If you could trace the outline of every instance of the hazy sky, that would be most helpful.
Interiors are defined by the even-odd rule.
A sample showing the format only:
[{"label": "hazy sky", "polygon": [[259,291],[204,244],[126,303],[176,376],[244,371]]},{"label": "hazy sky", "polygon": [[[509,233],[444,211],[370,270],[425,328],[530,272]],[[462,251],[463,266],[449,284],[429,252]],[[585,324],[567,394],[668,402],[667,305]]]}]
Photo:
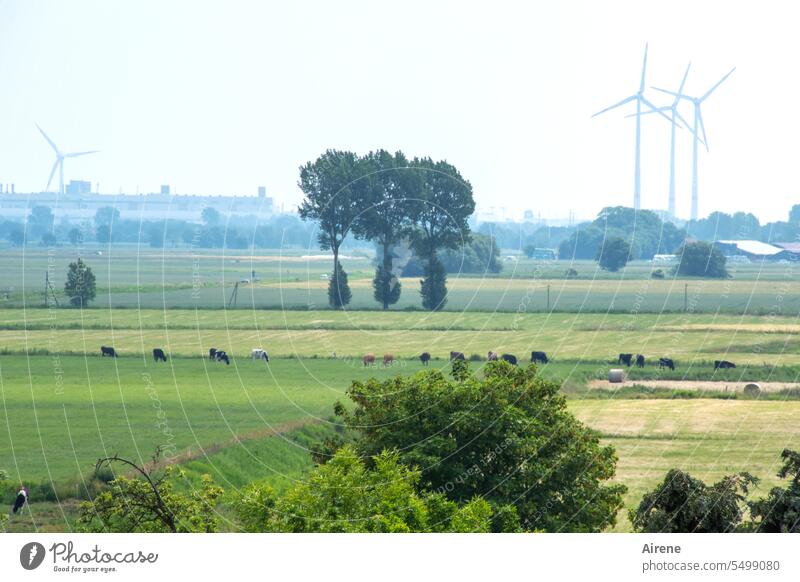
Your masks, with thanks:
[{"label": "hazy sky", "polygon": [[[797,18],[791,2],[551,2],[545,3],[379,2],[18,1],[0,0],[0,183],[15,183],[18,192],[43,189],[54,157],[34,125],[38,122],[64,151],[100,149],[102,153],[65,162],[65,179],[88,179],[104,192],[150,192],[167,183],[180,193],[255,194],[259,184],[288,207],[298,202],[297,167],[329,147],[361,152],[379,148],[448,159],[472,182],[479,206],[528,208],[547,216],[591,217],[604,205],[632,203],[634,122],[621,111],[590,120],[591,114],[637,91],[645,41],[650,45],[647,83],[676,88],[689,60],[693,63],[685,92],[701,94],[734,65],[738,69],[703,106],[710,151],[700,156],[700,212],[750,210],[763,219],[783,219],[792,203],[800,203],[800,173],[797,168],[800,122]],[[669,123],[651,116],[643,121],[642,205],[648,208],[666,208]],[[683,129],[678,144],[678,213],[689,214],[691,134]],[[650,99],[665,104],[670,99],[651,92]]]}]

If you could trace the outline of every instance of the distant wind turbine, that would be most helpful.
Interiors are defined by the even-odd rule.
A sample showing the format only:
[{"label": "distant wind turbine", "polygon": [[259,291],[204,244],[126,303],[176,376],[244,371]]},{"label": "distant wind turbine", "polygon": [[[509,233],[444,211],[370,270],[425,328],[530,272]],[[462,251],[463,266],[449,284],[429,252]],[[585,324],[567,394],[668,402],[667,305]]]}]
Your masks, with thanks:
[{"label": "distant wind turbine", "polygon": [[79,152],[64,153],[60,150],[49,136],[43,131],[41,127],[36,125],[40,132],[53,149],[56,155],[56,159],[53,166],[44,191],[49,191],[49,188],[57,168],[59,171],[59,192],[62,196],[64,192],[63,166],[65,158],[73,158],[98,152],[100,150],[95,150]]},{"label": "distant wind turbine", "polygon": [[[698,197],[698,142],[702,141],[708,152],[709,148],[701,110],[701,105],[713,92],[721,84],[735,71],[735,66],[705,93],[699,97],[693,97],[683,94],[682,89],[677,92],[674,92],[659,88],[653,87],[654,89],[674,96],[676,100],[683,99],[690,101],[694,105],[693,142],[692,186],[691,212],[690,217],[693,221],[698,219],[698,208],[699,204]],[[702,139],[701,141],[698,129],[702,132]]]},{"label": "distant wind turbine", "polygon": [[636,130],[635,153],[634,182],[634,209],[639,211],[641,199],[640,176],[640,160],[641,126],[642,104],[646,105],[651,110],[661,115],[669,121],[673,121],[661,111],[644,96],[648,46],[646,45],[645,50],[639,90],[634,94],[624,99],[619,102],[596,113],[591,117],[595,117],[604,113],[633,101],[636,101]]}]

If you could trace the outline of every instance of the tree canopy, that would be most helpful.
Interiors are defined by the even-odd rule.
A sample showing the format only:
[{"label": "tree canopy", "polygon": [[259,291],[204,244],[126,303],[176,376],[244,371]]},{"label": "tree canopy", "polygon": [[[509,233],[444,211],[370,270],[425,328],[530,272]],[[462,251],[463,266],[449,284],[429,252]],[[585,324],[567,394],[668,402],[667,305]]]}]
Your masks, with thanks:
[{"label": "tree canopy", "polygon": [[687,242],[678,250],[678,264],[676,268],[678,275],[715,278],[724,278],[728,276],[726,265],[726,258],[720,250],[711,244],[701,241]]},{"label": "tree canopy", "polygon": [[64,288],[65,295],[70,298],[70,302],[73,306],[80,307],[86,307],[90,301],[94,299],[96,295],[96,285],[95,276],[89,266],[85,264],[83,260],[79,258],[76,262],[69,263],[67,277]]}]

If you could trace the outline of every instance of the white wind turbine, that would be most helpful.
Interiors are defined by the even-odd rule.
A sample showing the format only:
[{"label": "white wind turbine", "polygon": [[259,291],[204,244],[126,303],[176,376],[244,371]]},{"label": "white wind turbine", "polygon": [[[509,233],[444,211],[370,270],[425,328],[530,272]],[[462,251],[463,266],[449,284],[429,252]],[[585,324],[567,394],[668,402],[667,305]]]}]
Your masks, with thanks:
[{"label": "white wind turbine", "polygon": [[[708,151],[709,150],[707,138],[702,116],[701,105],[713,92],[722,83],[735,71],[735,66],[705,93],[699,97],[693,97],[683,94],[682,90],[674,92],[654,87],[654,89],[674,96],[676,100],[684,99],[689,101],[694,104],[693,144],[692,179],[691,220],[697,220],[699,203],[698,198],[698,142],[702,141]],[[701,141],[698,129],[702,132],[702,139]]]},{"label": "white wind turbine", "polygon": [[649,109],[661,115],[666,119],[670,121],[672,120],[667,116],[654,105],[644,96],[648,45],[646,45],[645,50],[639,90],[634,94],[624,99],[619,102],[596,113],[591,117],[595,117],[601,114],[626,104],[632,101],[636,101],[636,113],[635,111],[636,123],[635,156],[634,179],[634,209],[639,211],[641,198],[640,174],[641,117],[642,113],[642,104],[646,105]]},{"label": "white wind turbine", "polygon": [[63,165],[66,158],[73,158],[98,152],[100,150],[95,150],[79,152],[63,153],[43,130],[38,124],[36,126],[54,151],[56,155],[56,159],[53,166],[46,185],[45,191],[48,191],[57,168],[59,171],[59,192],[62,196],[64,193]]}]

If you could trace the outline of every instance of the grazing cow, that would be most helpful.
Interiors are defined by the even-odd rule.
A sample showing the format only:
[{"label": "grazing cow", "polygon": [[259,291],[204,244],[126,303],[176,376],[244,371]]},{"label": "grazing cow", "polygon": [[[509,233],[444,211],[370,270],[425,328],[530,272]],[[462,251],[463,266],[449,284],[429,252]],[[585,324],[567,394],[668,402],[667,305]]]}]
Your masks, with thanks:
[{"label": "grazing cow", "polygon": [[116,358],[117,354],[114,348],[112,347],[101,346],[101,357],[109,356],[110,357]]},{"label": "grazing cow", "polygon": [[255,348],[251,350],[251,358],[254,360],[263,360],[269,363],[269,357],[268,353],[264,350],[260,348]]},{"label": "grazing cow", "polygon": [[498,359],[498,355],[497,353],[493,351],[489,351],[487,356],[487,360],[490,361],[497,361]]},{"label": "grazing cow", "polygon": [[224,362],[227,364],[225,365],[230,365],[229,357],[225,351],[221,350],[215,350],[214,360],[218,362]]},{"label": "grazing cow", "polygon": [[517,359],[515,355],[511,354],[503,354],[501,357],[502,360],[507,362],[512,365],[516,366],[517,364]]},{"label": "grazing cow", "polygon": [[466,359],[463,353],[455,351],[451,351],[450,354],[450,361],[457,361],[455,360],[465,361]]},{"label": "grazing cow", "polygon": [[721,369],[729,369],[736,368],[735,364],[729,361],[723,360],[715,360],[714,365],[714,370]]},{"label": "grazing cow", "polygon": [[375,361],[375,356],[373,353],[369,353],[365,355],[364,355],[362,360],[364,367],[366,367],[374,365]]},{"label": "grazing cow", "polygon": [[166,362],[167,358],[163,349],[159,348],[155,348],[154,350],[153,348],[153,357],[155,362],[160,362],[158,361]]},{"label": "grazing cow", "polygon": [[430,353],[426,352],[423,352],[419,357],[420,360],[423,366],[428,366],[431,357]]},{"label": "grazing cow", "polygon": [[661,357],[663,358],[659,358],[659,368],[669,368],[669,369],[674,371],[675,369],[674,361],[670,358],[665,358]]},{"label": "grazing cow", "polygon": [[618,359],[618,363],[621,365],[625,365],[629,367],[631,366],[632,362],[633,355],[629,353],[620,353]]},{"label": "grazing cow", "polygon": [[216,348],[210,348],[209,351],[209,359],[214,360],[216,356],[217,350]]},{"label": "grazing cow", "polygon": [[636,367],[643,368],[645,367],[645,357],[641,354],[637,354],[636,358],[635,359],[635,363]]},{"label": "grazing cow", "polygon": [[389,353],[385,353],[383,357],[383,366],[389,366],[393,364],[394,358],[393,354]]},{"label": "grazing cow", "polygon": [[540,363],[547,364],[549,361],[547,356],[545,352],[541,351],[531,351],[531,363]]}]

